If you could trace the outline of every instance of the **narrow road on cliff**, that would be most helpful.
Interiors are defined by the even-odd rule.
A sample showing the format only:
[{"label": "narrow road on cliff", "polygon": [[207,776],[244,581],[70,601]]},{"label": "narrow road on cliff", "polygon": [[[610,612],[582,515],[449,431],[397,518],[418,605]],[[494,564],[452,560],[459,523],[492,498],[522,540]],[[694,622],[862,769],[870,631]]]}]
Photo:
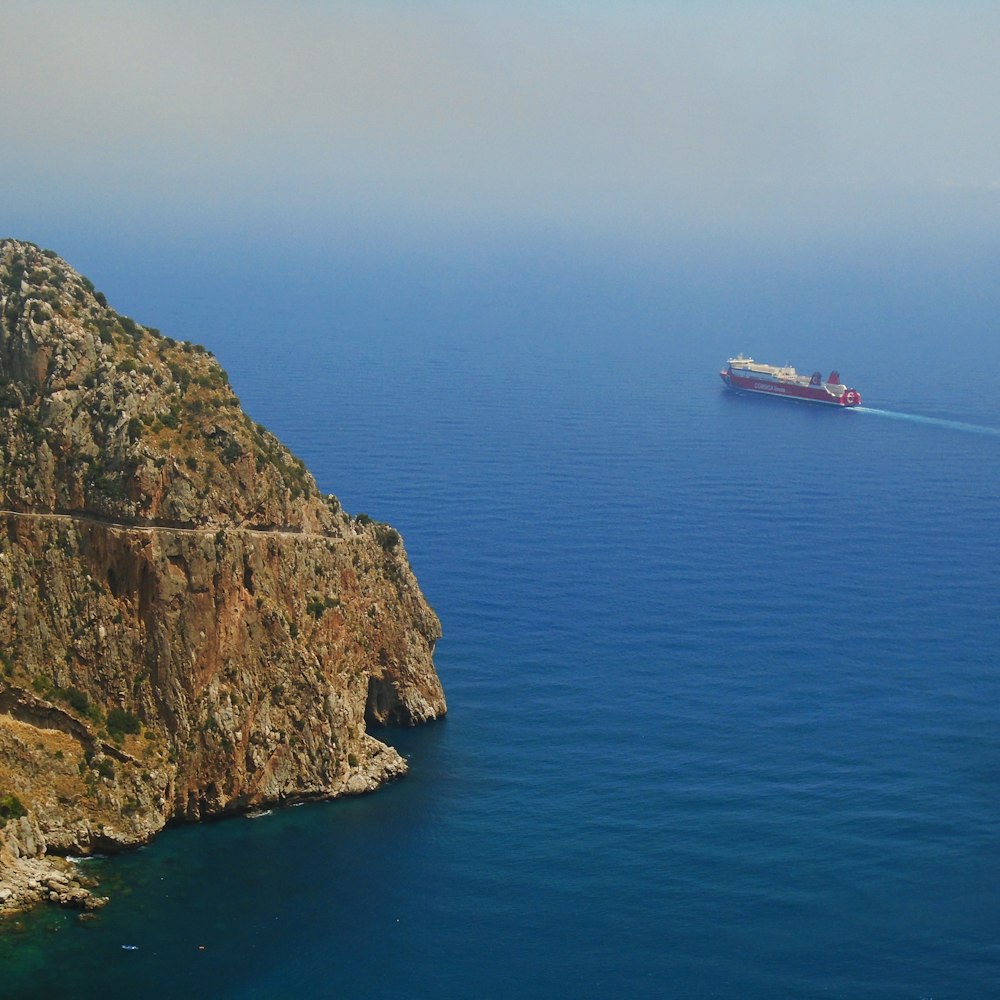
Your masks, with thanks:
[{"label": "narrow road on cliff", "polygon": [[26,519],[45,520],[64,523],[85,524],[126,531],[159,532],[166,532],[196,535],[216,535],[219,531],[257,534],[310,539],[330,539],[344,536],[318,532],[310,532],[288,527],[280,528],[255,527],[243,525],[224,525],[189,527],[160,522],[147,522],[143,523],[116,521],[85,513],[26,512],[0,508],[0,516]]}]

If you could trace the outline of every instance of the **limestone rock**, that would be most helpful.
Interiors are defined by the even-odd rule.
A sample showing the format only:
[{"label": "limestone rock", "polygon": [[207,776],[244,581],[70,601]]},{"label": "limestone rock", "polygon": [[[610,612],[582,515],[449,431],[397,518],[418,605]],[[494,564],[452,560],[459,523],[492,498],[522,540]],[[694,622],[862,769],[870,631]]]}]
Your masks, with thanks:
[{"label": "limestone rock", "polygon": [[171,340],[112,311],[92,285],[52,253],[25,243],[0,240],[0,888],[0,912],[50,898],[67,907],[101,905],[55,855],[117,850],[146,843],[170,820],[190,820],[288,802],[367,792],[406,772],[405,760],[367,731],[372,724],[418,724],[442,716],[447,708],[431,656],[441,628],[412,575],[399,534],[387,525],[345,514],[333,496],[323,496],[302,463],[243,413],[221,367],[205,349]]}]

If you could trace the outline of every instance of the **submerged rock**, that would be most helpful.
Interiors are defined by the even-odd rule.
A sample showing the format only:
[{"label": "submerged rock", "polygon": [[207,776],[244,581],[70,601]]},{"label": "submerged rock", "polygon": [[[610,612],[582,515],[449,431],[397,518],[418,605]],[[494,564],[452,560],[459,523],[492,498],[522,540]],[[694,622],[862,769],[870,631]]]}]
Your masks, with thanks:
[{"label": "submerged rock", "polygon": [[441,630],[410,569],[401,537],[388,525],[344,513],[334,496],[323,496],[302,463],[243,412],[223,370],[205,348],[175,341],[114,312],[92,285],[51,252],[13,240],[0,241],[0,913],[46,897],[73,907],[94,899],[54,855],[123,849],[147,842],[169,821],[194,820],[287,802],[367,792],[406,772],[401,756],[367,732],[370,724],[419,724],[442,716],[447,708],[431,656]]}]

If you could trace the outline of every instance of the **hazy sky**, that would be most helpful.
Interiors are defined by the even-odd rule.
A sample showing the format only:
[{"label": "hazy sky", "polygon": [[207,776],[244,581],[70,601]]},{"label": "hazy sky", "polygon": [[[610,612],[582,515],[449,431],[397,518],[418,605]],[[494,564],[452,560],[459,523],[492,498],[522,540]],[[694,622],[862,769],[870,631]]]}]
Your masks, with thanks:
[{"label": "hazy sky", "polygon": [[325,220],[345,213],[427,227],[461,224],[668,230],[807,232],[812,228],[902,226],[919,217],[930,228],[1000,227],[1000,4],[992,3],[450,3],[357,2],[61,3],[4,3],[0,114],[5,178],[0,204],[19,219],[54,211],[154,222],[165,217]]}]

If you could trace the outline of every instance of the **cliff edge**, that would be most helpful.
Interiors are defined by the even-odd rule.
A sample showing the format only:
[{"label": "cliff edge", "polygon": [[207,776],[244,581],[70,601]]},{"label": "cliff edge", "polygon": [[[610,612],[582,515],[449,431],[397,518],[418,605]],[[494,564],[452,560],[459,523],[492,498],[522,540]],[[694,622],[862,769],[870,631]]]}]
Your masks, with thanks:
[{"label": "cliff edge", "polygon": [[301,461],[244,413],[215,357],[198,345],[177,342],[112,310],[101,293],[52,252],[10,239],[0,241],[0,914],[42,899],[85,908],[100,904],[61,856],[118,850],[146,843],[170,821],[199,819],[281,803],[367,792],[406,772],[401,755],[368,733],[370,724],[415,724],[441,717],[447,708],[431,656],[441,628],[412,575],[399,533],[387,525],[344,513],[334,496],[323,496]]}]

